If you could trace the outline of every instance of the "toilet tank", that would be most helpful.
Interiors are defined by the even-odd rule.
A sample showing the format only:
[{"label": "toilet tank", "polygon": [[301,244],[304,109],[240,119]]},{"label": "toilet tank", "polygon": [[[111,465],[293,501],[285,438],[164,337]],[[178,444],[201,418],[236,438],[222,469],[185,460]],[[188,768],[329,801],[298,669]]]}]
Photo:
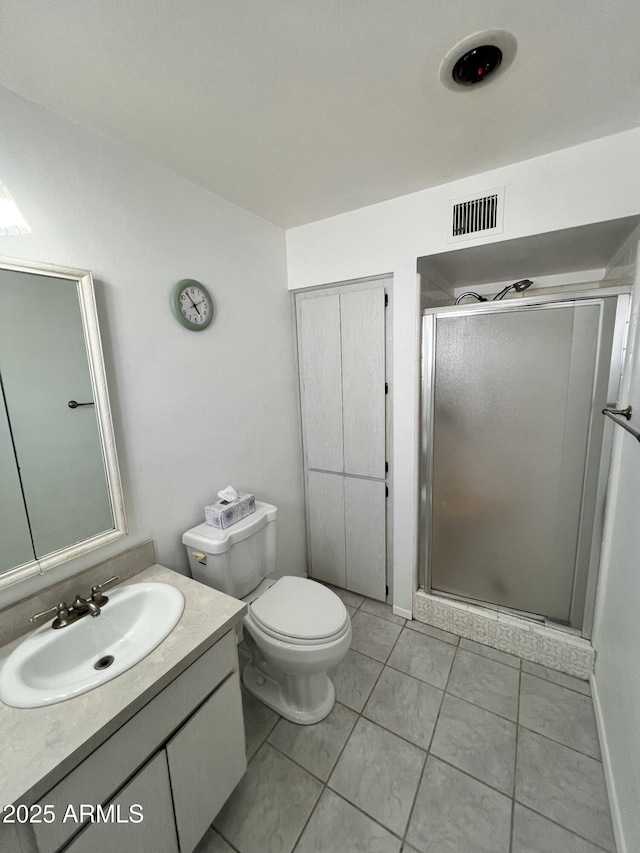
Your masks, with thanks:
[{"label": "toilet tank", "polygon": [[240,599],[247,595],[260,584],[263,579],[275,573],[276,567],[276,529],[277,507],[256,500],[255,512],[228,528],[222,530],[203,523],[189,530],[183,535],[182,542],[187,548],[190,568],[194,579],[213,588]]}]

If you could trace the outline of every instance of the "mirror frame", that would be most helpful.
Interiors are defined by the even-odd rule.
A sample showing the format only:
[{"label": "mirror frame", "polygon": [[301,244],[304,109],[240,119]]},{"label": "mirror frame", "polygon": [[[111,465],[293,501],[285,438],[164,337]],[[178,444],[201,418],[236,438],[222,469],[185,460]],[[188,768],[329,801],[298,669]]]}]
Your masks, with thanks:
[{"label": "mirror frame", "polygon": [[76,284],[91,383],[95,406],[97,423],[105,470],[106,481],[114,522],[113,528],[79,542],[3,572],[0,576],[0,590],[25,579],[42,574],[50,569],[109,543],[126,535],[127,527],[122,486],[117,456],[96,305],[92,275],[89,271],[0,256],[0,269],[43,275],[67,280]]}]

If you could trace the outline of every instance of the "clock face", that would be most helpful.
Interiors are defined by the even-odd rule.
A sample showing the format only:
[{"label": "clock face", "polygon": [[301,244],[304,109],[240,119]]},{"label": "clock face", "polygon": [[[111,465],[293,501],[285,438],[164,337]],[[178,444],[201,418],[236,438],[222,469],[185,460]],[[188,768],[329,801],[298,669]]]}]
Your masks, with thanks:
[{"label": "clock face", "polygon": [[206,328],[213,318],[214,308],[212,299],[205,287],[195,280],[181,280],[175,287],[172,294],[172,306],[177,319],[187,328],[194,330],[200,330]]}]

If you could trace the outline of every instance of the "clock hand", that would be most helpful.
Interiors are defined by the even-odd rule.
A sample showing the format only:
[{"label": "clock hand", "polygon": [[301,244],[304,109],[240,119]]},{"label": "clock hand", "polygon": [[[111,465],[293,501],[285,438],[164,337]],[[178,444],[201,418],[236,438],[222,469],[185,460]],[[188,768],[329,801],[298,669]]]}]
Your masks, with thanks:
[{"label": "clock hand", "polygon": [[195,309],[198,314],[199,316],[200,314],[200,313],[197,307],[196,302],[195,304],[188,293],[186,293],[186,294],[190,301],[192,305]]}]

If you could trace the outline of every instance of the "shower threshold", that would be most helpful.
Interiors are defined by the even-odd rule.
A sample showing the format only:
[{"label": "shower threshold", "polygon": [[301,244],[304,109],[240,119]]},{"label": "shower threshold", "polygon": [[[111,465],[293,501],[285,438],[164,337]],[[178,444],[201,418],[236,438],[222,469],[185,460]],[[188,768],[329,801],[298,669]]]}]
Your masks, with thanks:
[{"label": "shower threshold", "polygon": [[431,594],[421,587],[413,595],[413,619],[436,628],[544,666],[584,679],[589,679],[593,669],[595,653],[591,643],[570,627],[550,622],[542,617],[534,618],[530,615],[494,606],[487,606],[465,601],[442,594]]},{"label": "shower threshold", "polygon": [[446,592],[446,591],[437,590],[432,592],[434,596],[455,602],[459,602],[485,610],[489,610],[498,613],[503,613],[521,619],[523,619],[558,630],[567,631],[577,636],[581,636],[580,632],[567,624],[550,619],[542,615],[507,607],[504,605],[499,605]]}]

